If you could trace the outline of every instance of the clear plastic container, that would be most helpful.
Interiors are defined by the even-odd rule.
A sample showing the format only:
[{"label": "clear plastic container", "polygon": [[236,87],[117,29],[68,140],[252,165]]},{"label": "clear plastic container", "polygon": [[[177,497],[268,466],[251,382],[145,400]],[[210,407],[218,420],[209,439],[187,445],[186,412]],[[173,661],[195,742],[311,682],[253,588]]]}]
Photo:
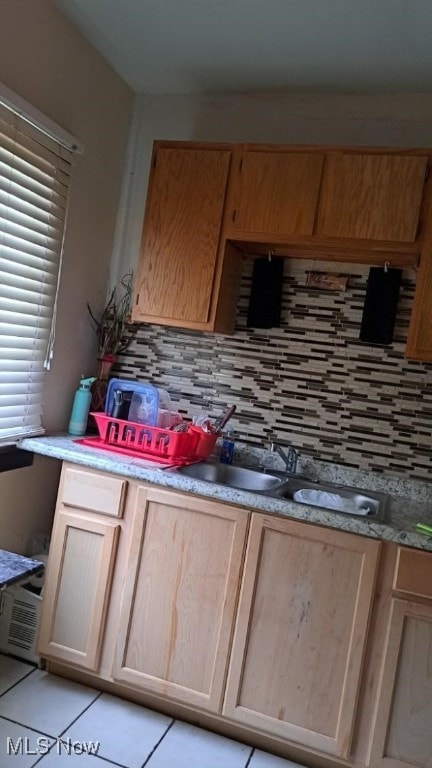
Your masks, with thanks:
[{"label": "clear plastic container", "polygon": [[109,380],[105,406],[105,414],[113,416],[113,411],[118,393],[127,393],[127,398],[131,392],[128,414],[124,418],[134,423],[156,426],[166,429],[170,429],[176,421],[176,415],[172,415],[170,397],[167,391],[146,383],[117,378]]}]

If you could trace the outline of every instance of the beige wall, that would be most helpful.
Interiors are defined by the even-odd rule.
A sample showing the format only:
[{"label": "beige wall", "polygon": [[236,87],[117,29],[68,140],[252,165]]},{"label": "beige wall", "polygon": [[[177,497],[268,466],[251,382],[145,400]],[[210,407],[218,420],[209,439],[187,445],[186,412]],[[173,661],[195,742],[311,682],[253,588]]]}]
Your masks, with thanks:
[{"label": "beige wall", "polygon": [[61,462],[51,458],[35,455],[33,466],[0,474],[0,548],[24,554],[29,554],[29,544],[33,533],[50,534],[61,466]]},{"label": "beige wall", "polygon": [[[0,0],[0,78],[3,83],[74,135],[85,145],[85,153],[77,158],[65,248],[54,362],[47,378],[44,417],[45,427],[50,431],[66,429],[74,392],[81,374],[91,375],[94,371],[96,348],[94,335],[88,322],[86,302],[97,308],[102,306],[105,296],[132,101],[132,92],[66,19],[50,0]],[[60,462],[38,458],[33,467],[0,474],[0,547],[25,552],[32,532],[44,532],[50,527]]]}]

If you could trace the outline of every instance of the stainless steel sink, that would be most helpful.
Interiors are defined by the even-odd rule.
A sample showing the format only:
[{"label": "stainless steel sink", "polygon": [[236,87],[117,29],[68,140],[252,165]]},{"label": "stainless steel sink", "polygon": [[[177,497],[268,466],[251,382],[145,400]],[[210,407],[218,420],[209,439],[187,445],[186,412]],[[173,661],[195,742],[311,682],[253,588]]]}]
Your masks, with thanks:
[{"label": "stainless steel sink", "polygon": [[[296,478],[291,478],[279,486],[275,491],[275,496],[296,502],[310,504],[342,514],[362,517],[379,521],[386,517],[388,498],[387,494],[327,483],[307,481]],[[335,502],[340,503],[343,508],[344,504],[347,509],[338,509],[334,507]],[[308,500],[302,500],[301,496],[310,498]],[[312,501],[314,494],[316,498]]]},{"label": "stainless steel sink", "polygon": [[261,493],[273,490],[283,484],[283,477],[270,474],[257,470],[231,465],[206,462],[179,467],[176,471],[183,475],[196,479],[220,484],[234,488],[243,490],[247,490]]},{"label": "stainless steel sink", "polygon": [[321,482],[315,482],[300,476],[289,476],[285,473],[277,471],[273,474],[265,471],[231,465],[208,462],[202,462],[182,467],[178,467],[175,471],[181,474],[195,479],[218,484],[241,490],[245,490],[265,495],[270,497],[289,500],[295,503],[312,503],[300,501],[296,496],[299,491],[316,491],[334,494],[333,501],[336,497],[345,501],[351,512],[325,505],[326,497],[320,496],[320,503],[312,504],[322,509],[327,509],[335,513],[362,517],[369,520],[381,521],[386,518],[389,498],[386,494]]}]

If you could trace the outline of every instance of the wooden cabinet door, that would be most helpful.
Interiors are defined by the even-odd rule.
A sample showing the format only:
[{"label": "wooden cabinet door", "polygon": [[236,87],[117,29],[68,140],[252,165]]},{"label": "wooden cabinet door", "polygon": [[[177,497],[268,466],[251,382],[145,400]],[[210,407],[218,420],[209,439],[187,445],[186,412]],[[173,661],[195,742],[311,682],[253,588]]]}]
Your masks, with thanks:
[{"label": "wooden cabinet door", "polygon": [[382,768],[431,768],[432,764],[432,606],[404,600],[393,599],[379,691],[376,707],[370,766]]},{"label": "wooden cabinet door", "polygon": [[406,357],[413,359],[432,363],[432,200],[430,201],[420,260],[420,265],[417,273],[415,294],[411,314],[406,351]]},{"label": "wooden cabinet door", "polygon": [[236,182],[234,221],[229,227],[232,236],[241,232],[247,235],[258,234],[273,238],[306,235],[311,235],[313,231],[323,160],[323,155],[317,153],[279,151],[267,149],[250,149],[246,148],[242,155]]},{"label": "wooden cabinet door", "polygon": [[422,254],[419,269],[417,273],[415,296],[412,308],[406,351],[406,358],[428,362],[432,362],[432,238],[429,242],[429,249]]},{"label": "wooden cabinet door", "polygon": [[107,520],[99,521],[96,517],[75,511],[64,511],[61,507],[57,513],[51,544],[46,583],[44,588],[38,648],[40,655],[71,663],[89,670],[97,671],[102,644],[106,611],[108,606],[117,540],[120,528],[119,524]]},{"label": "wooden cabinet door", "polygon": [[427,166],[427,156],[401,156],[390,154],[348,154],[329,154],[325,157],[315,233],[319,236],[412,243],[416,240],[417,230]]},{"label": "wooden cabinet door", "polygon": [[217,290],[218,249],[231,156],[229,149],[156,146],[149,186],[140,257],[137,274],[135,304],[133,311],[133,321],[163,322],[168,325],[204,328],[209,321],[214,290]]},{"label": "wooden cabinet door", "polygon": [[113,676],[118,681],[212,711],[220,711],[249,514],[244,510],[167,491],[139,488],[129,564],[122,602],[121,617]]},{"label": "wooden cabinet door", "polygon": [[364,649],[373,594],[380,543],[366,538],[296,522],[253,514],[236,625],[223,714],[246,725],[324,752],[346,757],[349,753]]}]

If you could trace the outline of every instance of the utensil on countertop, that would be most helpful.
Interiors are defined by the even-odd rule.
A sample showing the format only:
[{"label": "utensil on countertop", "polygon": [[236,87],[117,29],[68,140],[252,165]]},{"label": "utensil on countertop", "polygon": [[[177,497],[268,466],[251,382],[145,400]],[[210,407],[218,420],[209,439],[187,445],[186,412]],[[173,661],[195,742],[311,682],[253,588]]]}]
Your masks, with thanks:
[{"label": "utensil on countertop", "polygon": [[419,532],[427,534],[431,536],[432,536],[432,525],[428,525],[423,523],[417,523],[416,528]]},{"label": "utensil on countertop", "polygon": [[192,423],[193,426],[199,428],[206,433],[213,434],[213,426],[207,414],[203,412],[193,416]]},{"label": "utensil on countertop", "polygon": [[[236,406],[232,405],[217,418],[213,424],[210,421],[209,417],[203,413],[193,417],[192,426],[200,430],[205,434],[214,435],[219,435],[224,427],[236,410]],[[173,427],[173,431],[178,432],[184,432],[189,431],[189,427],[191,426],[184,422]]]},{"label": "utensil on countertop", "polygon": [[223,414],[216,419],[213,425],[213,433],[220,433],[221,431],[230,419],[236,410],[236,405],[231,405]]},{"label": "utensil on countertop", "polygon": [[183,422],[178,424],[171,428],[173,432],[179,432],[183,433],[188,431],[188,424],[187,422]]}]

